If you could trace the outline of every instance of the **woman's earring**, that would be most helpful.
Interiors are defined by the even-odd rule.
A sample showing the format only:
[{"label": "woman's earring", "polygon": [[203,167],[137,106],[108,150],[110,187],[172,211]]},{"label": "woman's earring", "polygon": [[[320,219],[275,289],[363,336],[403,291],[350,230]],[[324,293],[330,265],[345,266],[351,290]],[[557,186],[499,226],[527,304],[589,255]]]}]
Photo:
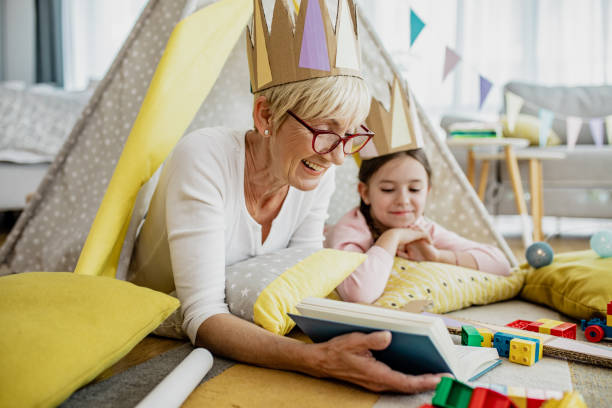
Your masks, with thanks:
[{"label": "woman's earring", "polygon": [[264,130],[264,135],[268,136],[269,134],[269,130],[267,129]]}]

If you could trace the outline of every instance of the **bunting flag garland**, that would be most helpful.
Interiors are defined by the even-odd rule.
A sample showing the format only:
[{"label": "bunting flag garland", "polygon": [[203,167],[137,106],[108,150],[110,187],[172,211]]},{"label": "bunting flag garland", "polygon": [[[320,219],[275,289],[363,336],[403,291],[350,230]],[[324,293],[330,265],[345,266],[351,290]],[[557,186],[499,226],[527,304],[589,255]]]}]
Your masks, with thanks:
[{"label": "bunting flag garland", "polygon": [[[588,121],[594,143],[598,148],[605,144],[604,135],[607,134],[607,143],[612,146],[612,114],[602,118],[584,118],[554,113],[533,103],[527,102],[521,97],[510,91],[504,93],[506,109],[506,117],[509,129],[511,133],[515,131],[517,121],[522,108],[526,105],[538,110],[540,119],[539,134],[539,146],[546,146],[555,116],[566,121],[567,149],[574,149],[584,122]],[[442,81],[455,69],[458,63],[462,60],[462,56],[446,45]],[[427,24],[410,8],[410,46],[411,48]],[[479,74],[479,110],[482,108],[494,84],[483,75]]]},{"label": "bunting flag garland", "polygon": [[513,133],[515,129],[516,122],[519,114],[524,103],[524,99],[517,95],[511,92],[507,91],[505,95],[506,107],[506,115],[507,119],[508,127],[511,133]]},{"label": "bunting flag garland", "polygon": [[412,46],[419,35],[425,26],[425,24],[415,12],[411,8],[410,13],[410,46]]},{"label": "bunting flag garland", "polygon": [[460,56],[447,46],[446,48],[445,55],[444,69],[443,78],[442,80],[444,81],[448,74],[453,70],[460,60],[461,58]]},{"label": "bunting flag garland", "polygon": [[546,146],[554,117],[554,113],[549,110],[545,109],[540,109],[539,114],[540,121],[539,134],[539,146],[541,147]]},{"label": "bunting flag garland", "polygon": [[566,119],[566,126],[567,146],[569,150],[572,150],[576,144],[583,122],[582,118],[577,117],[573,116],[568,116]]},{"label": "bunting flag garland", "polygon": [[479,110],[483,108],[482,107],[491,89],[492,85],[492,83],[487,79],[481,75],[479,76],[480,92]]},{"label": "bunting flag garland", "polygon": [[604,134],[603,119],[601,118],[594,118],[589,121],[589,125],[590,129],[595,145],[599,147],[603,146],[604,141],[604,137],[603,132]]}]

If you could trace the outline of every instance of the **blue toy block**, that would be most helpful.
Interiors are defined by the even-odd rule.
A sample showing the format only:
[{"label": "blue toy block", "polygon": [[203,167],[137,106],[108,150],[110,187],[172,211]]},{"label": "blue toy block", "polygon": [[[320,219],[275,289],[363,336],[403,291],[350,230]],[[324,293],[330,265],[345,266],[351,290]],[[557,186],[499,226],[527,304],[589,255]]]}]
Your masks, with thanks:
[{"label": "blue toy block", "polygon": [[493,345],[498,351],[499,355],[507,358],[509,357],[510,345],[510,341],[514,338],[518,338],[535,342],[536,344],[535,357],[535,361],[538,362],[541,355],[541,347],[540,340],[533,337],[523,336],[511,333],[499,332],[494,334]]}]

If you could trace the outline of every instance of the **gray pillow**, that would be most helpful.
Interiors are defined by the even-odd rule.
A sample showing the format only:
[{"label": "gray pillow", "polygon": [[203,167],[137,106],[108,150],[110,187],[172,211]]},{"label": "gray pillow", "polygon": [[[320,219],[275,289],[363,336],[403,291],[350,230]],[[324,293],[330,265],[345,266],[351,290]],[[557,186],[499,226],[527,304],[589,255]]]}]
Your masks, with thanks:
[{"label": "gray pillow", "polygon": [[[251,322],[254,320],[253,307],[261,291],[265,288],[275,279],[289,268],[321,249],[322,248],[286,248],[266,254],[250,258],[226,267],[226,301],[231,313]],[[182,328],[182,315],[180,307],[152,332],[159,336],[181,339],[188,339]],[[169,294],[176,297],[176,290]]]},{"label": "gray pillow", "polygon": [[236,315],[248,321],[254,321],[253,307],[262,290],[266,288],[270,283],[289,268],[321,249],[322,248],[287,248],[250,258],[227,267],[226,272],[226,301],[232,314]]}]

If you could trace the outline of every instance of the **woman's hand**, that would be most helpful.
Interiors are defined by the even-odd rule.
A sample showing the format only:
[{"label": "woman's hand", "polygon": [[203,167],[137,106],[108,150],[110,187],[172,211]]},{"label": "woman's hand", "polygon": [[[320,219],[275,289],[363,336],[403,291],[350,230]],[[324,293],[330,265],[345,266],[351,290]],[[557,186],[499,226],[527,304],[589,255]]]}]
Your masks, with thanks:
[{"label": "woman's hand", "polygon": [[375,359],[370,350],[383,350],[391,343],[391,332],[381,331],[368,334],[358,333],[352,333],[336,337],[326,342],[307,346],[313,347],[313,371],[308,373],[318,377],[331,377],[347,381],[361,386],[374,392],[391,391],[406,393],[416,393],[435,389],[436,385],[440,380],[441,374],[429,374],[414,376],[395,371],[385,364]]}]

